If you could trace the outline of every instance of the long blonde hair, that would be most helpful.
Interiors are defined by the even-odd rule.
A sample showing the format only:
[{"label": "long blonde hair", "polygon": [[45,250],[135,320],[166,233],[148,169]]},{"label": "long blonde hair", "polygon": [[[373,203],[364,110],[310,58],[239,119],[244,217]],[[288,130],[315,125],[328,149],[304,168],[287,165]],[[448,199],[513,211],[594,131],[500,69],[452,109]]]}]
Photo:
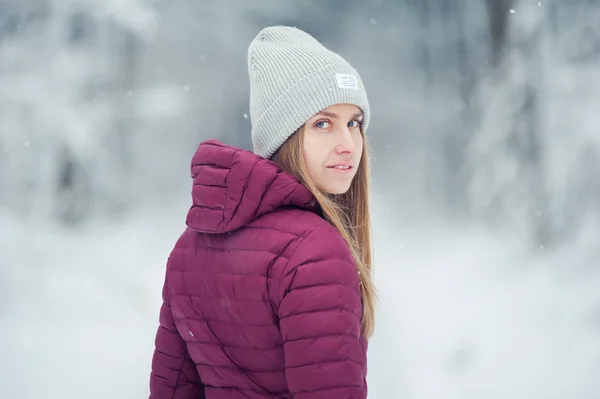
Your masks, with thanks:
[{"label": "long blonde hair", "polygon": [[377,295],[372,276],[373,267],[372,262],[371,229],[369,203],[369,189],[370,183],[368,150],[365,135],[363,134],[363,149],[359,166],[350,188],[346,193],[338,195],[328,195],[320,191],[310,177],[304,159],[303,143],[304,131],[304,125],[294,133],[279,149],[271,159],[284,170],[293,175],[312,192],[319,204],[326,220],[336,228],[347,243],[355,260],[359,278],[361,294],[363,305],[362,330],[365,337],[370,337],[374,331],[375,308]]}]

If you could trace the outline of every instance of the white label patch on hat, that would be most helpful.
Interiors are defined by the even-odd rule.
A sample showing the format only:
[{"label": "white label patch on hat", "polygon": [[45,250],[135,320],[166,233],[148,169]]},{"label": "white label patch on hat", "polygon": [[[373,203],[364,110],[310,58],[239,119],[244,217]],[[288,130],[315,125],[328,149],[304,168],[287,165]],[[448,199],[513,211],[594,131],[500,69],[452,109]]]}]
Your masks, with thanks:
[{"label": "white label patch on hat", "polygon": [[353,75],[337,73],[336,76],[338,87],[344,89],[350,89],[359,90],[357,77]]}]

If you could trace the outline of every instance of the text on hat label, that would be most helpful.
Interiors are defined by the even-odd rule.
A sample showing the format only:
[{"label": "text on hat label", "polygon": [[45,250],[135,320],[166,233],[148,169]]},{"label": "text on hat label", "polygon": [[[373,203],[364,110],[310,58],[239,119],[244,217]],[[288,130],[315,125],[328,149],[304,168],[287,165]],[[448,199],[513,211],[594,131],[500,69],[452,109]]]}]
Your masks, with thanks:
[{"label": "text on hat label", "polygon": [[338,73],[336,76],[338,87],[344,89],[350,89],[359,90],[358,84],[358,80],[356,76],[348,74],[344,74]]}]

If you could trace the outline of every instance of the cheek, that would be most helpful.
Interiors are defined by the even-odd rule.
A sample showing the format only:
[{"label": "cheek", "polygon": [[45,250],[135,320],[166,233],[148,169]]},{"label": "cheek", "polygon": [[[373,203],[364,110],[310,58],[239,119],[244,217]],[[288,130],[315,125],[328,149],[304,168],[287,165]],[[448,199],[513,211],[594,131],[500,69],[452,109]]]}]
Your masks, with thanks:
[{"label": "cheek", "polygon": [[311,175],[315,173],[317,169],[320,164],[320,160],[323,147],[323,144],[318,141],[314,136],[307,132],[304,138],[303,147],[304,155],[304,159],[306,166],[308,170]]},{"label": "cheek", "polygon": [[311,152],[307,152],[305,149],[304,156],[304,160],[306,168],[310,177],[314,180],[316,177],[317,168],[316,165],[316,161],[313,156]]},{"label": "cheek", "polygon": [[317,135],[312,131],[313,130],[307,129],[304,134],[303,145],[305,154],[309,153],[313,154],[312,153],[319,148],[319,144],[318,135]]},{"label": "cheek", "polygon": [[363,143],[363,138],[362,134],[360,134],[356,136],[355,141],[355,148],[359,159],[361,158],[363,149],[364,141]]}]

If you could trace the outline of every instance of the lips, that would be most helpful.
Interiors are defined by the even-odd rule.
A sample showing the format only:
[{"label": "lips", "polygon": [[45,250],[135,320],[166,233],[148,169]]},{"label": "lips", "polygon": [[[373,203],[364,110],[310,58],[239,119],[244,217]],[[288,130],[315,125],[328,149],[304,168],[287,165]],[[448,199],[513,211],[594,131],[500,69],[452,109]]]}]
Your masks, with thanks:
[{"label": "lips", "polygon": [[327,166],[327,168],[337,170],[343,171],[347,171],[352,169],[352,166],[347,164],[337,164],[335,165]]}]

